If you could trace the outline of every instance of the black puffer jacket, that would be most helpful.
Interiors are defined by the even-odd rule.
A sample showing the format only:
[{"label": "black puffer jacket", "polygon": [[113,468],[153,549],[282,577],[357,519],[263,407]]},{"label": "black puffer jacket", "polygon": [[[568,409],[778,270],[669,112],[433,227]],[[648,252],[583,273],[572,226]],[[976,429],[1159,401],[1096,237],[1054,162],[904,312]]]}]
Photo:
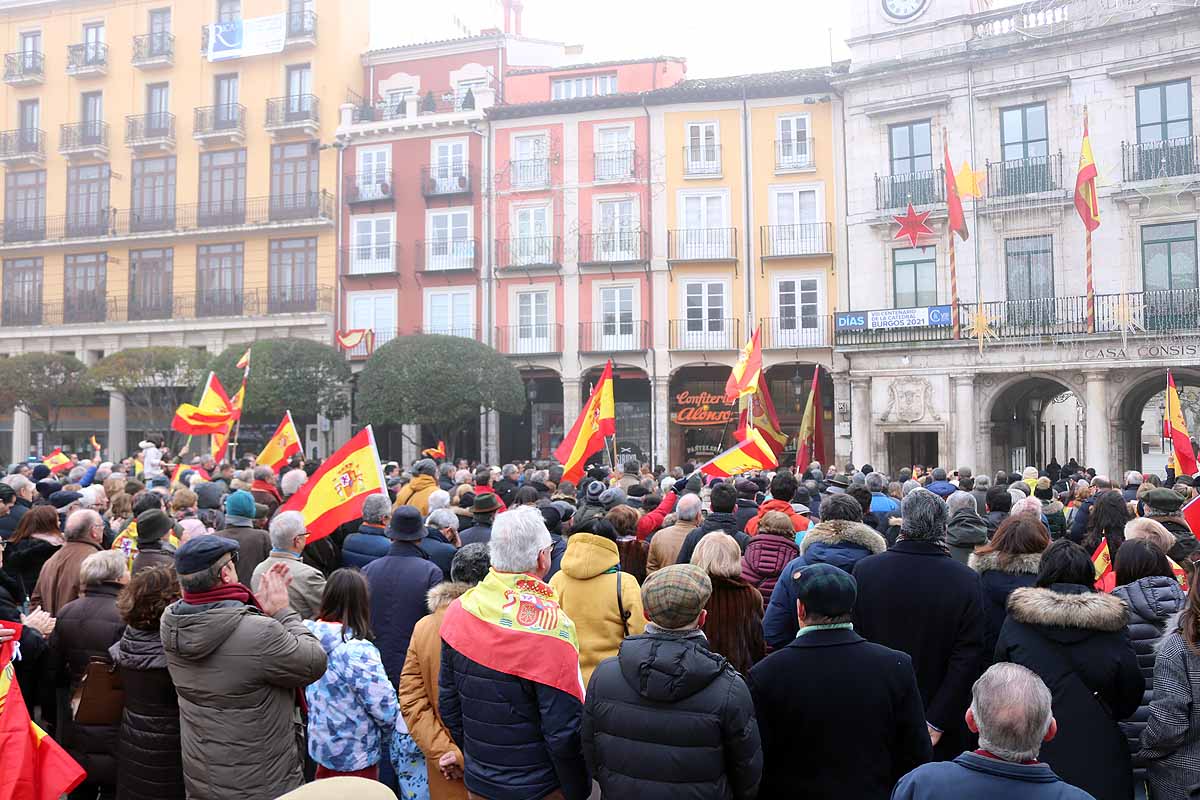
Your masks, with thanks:
[{"label": "black puffer jacket", "polygon": [[[19,686],[31,716],[37,701],[37,686],[39,676],[44,668],[44,658],[47,651],[47,641],[38,631],[25,625],[22,630],[20,641],[21,660],[16,662],[15,669]],[[16,580],[5,572],[0,571],[0,620],[7,622],[21,623],[21,605],[25,599]]]},{"label": "black puffer jacket", "polygon": [[183,800],[185,793],[183,780],[178,699],[169,673],[159,630],[145,631],[127,627],[121,640],[110,649],[110,655],[119,669],[125,693],[125,704],[121,723],[118,750],[117,800]]},{"label": "black puffer jacket", "polygon": [[987,664],[991,664],[996,642],[1007,615],[1007,603],[1009,595],[1017,588],[1034,586],[1040,563],[1041,554],[1026,554],[1002,558],[1002,554],[993,552],[980,555],[972,553],[967,564],[979,574],[984,598],[985,631],[984,654]]},{"label": "black puffer jacket", "polygon": [[3,570],[14,578],[26,598],[32,594],[43,566],[51,557],[61,549],[61,545],[57,545],[35,537],[29,537],[7,547],[4,554]]},{"label": "black puffer jacket", "polygon": [[1170,516],[1153,516],[1148,518],[1160,522],[1175,537],[1176,543],[1167,553],[1169,558],[1182,565],[1187,560],[1191,559],[1198,546],[1196,537],[1190,529],[1186,521],[1178,515]]},{"label": "black puffer jacket", "polygon": [[648,800],[747,800],[757,795],[763,764],[752,699],[746,684],[724,658],[709,651],[704,635],[655,631],[653,627],[646,633],[625,639],[617,657],[604,660],[593,673],[586,695],[582,733],[585,758],[594,778],[599,782],[604,798]]},{"label": "black puffer jacket", "polygon": [[[1183,609],[1186,603],[1185,594],[1175,579],[1161,576],[1150,576],[1116,588],[1111,593],[1123,601],[1129,610],[1129,621],[1126,628],[1145,682],[1145,688],[1139,708],[1130,719],[1120,724],[1129,741],[1131,753],[1136,753],[1140,748],[1140,738],[1149,718],[1149,707],[1154,694],[1153,687],[1154,670],[1159,641],[1166,635],[1168,619]],[[1135,764],[1135,778],[1143,780],[1145,769]]]},{"label": "black puffer jacket", "polygon": [[721,531],[737,540],[743,554],[752,538],[737,527],[737,520],[734,514],[729,512],[710,512],[701,524],[687,535],[682,544],[676,563],[685,564],[689,563],[694,550],[703,536],[713,531]]}]

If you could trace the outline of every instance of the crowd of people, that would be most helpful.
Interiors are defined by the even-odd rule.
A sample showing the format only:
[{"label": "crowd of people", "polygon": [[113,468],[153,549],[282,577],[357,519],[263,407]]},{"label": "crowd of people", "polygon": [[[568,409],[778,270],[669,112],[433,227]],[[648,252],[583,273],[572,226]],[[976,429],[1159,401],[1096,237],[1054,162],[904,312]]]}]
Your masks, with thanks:
[{"label": "crowd of people", "polygon": [[[1074,798],[1171,800],[1200,796],[1200,551],[1181,509],[1196,493],[1191,478],[1129,472],[1116,482],[1072,462],[991,476],[915,466],[887,476],[868,466],[811,465],[726,479],[708,478],[689,463],[669,470],[636,462],[590,469],[577,481],[564,480],[562,467],[418,462],[384,467],[388,491],[361,501],[360,517],[325,536],[310,535],[301,512],[280,510],[316,469],[297,458],[277,472],[249,457],[235,464],[176,460],[154,440],[120,464],[79,458],[57,475],[40,463],[15,465],[0,482],[0,620],[21,623],[15,673],[30,712],[88,772],[70,798],[140,800],[374,796],[421,800],[583,800],[587,798]],[[1115,575],[1105,578],[1093,557],[1106,543]]]}]

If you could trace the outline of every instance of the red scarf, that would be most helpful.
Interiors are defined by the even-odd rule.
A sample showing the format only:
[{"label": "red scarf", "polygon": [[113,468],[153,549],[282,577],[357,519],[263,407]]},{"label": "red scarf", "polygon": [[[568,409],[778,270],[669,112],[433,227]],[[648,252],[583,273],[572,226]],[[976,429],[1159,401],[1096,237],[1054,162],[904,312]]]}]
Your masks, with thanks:
[{"label": "red scarf", "polygon": [[262,480],[253,480],[251,487],[251,491],[260,491],[268,493],[277,501],[282,504],[282,498],[276,487]]},{"label": "red scarf", "polygon": [[249,588],[242,584],[223,584],[207,591],[197,592],[184,591],[182,595],[183,600],[191,605],[201,605],[232,600],[241,602],[262,612],[261,607]]}]

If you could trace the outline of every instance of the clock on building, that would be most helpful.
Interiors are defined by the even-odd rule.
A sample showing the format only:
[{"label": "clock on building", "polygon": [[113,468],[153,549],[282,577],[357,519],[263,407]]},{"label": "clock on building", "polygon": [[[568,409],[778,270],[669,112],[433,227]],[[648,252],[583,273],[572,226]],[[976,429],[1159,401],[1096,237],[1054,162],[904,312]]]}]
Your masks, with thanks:
[{"label": "clock on building", "polygon": [[891,20],[897,22],[906,22],[913,19],[919,15],[928,7],[930,0],[881,0],[884,13]]}]

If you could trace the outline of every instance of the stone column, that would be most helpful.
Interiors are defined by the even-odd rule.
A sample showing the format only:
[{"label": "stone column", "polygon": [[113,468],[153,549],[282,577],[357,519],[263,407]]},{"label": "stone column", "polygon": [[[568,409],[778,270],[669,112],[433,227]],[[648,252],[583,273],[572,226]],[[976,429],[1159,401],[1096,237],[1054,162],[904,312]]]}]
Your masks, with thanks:
[{"label": "stone column", "polygon": [[832,456],[827,455],[827,462],[831,459],[833,465],[844,465],[850,461],[852,448],[850,417],[851,400],[850,381],[846,375],[835,372],[832,376],[834,400],[834,451]]},{"label": "stone column", "polygon": [[1112,469],[1110,447],[1110,428],[1107,416],[1108,377],[1106,372],[1089,372],[1085,374],[1086,380],[1086,444],[1085,449],[1086,465],[1095,469],[1098,475],[1108,476],[1111,480],[1119,480],[1119,476],[1113,476]]},{"label": "stone column", "polygon": [[851,462],[857,466],[867,463],[873,463],[873,455],[871,451],[872,421],[870,387],[870,378],[851,378],[850,382],[852,423],[851,436]]},{"label": "stone column", "polygon": [[562,376],[563,398],[564,436],[573,424],[582,407],[581,384],[577,376]]},{"label": "stone column", "polygon": [[993,432],[994,424],[989,420],[978,423],[978,445],[977,449],[980,454],[980,462],[974,466],[977,474],[986,474],[990,475],[994,473]]},{"label": "stone column", "polygon": [[481,414],[481,459],[485,464],[499,465],[499,413],[494,411],[486,411]]},{"label": "stone column", "polygon": [[29,413],[21,408],[14,408],[13,415],[12,448],[12,463],[24,462],[28,456],[31,443],[31,419]]},{"label": "stone column", "polygon": [[669,468],[670,464],[670,379],[666,376],[655,376],[652,381],[652,389],[654,400],[654,437],[652,458],[655,464],[660,464]]},{"label": "stone column", "polygon": [[113,391],[109,393],[109,413],[107,439],[108,451],[108,460],[118,462],[127,455],[127,402],[125,397],[121,392]]},{"label": "stone column", "polygon": [[[402,469],[409,467],[417,458],[421,448],[418,445],[420,440],[421,430],[420,425],[402,425],[402,440],[400,464]],[[454,454],[455,457],[462,457],[457,454]]]},{"label": "stone column", "polygon": [[951,468],[968,467],[974,471],[978,469],[978,458],[975,435],[976,428],[975,413],[974,379],[972,375],[952,376],[955,398],[955,410],[954,445],[955,461]]}]

